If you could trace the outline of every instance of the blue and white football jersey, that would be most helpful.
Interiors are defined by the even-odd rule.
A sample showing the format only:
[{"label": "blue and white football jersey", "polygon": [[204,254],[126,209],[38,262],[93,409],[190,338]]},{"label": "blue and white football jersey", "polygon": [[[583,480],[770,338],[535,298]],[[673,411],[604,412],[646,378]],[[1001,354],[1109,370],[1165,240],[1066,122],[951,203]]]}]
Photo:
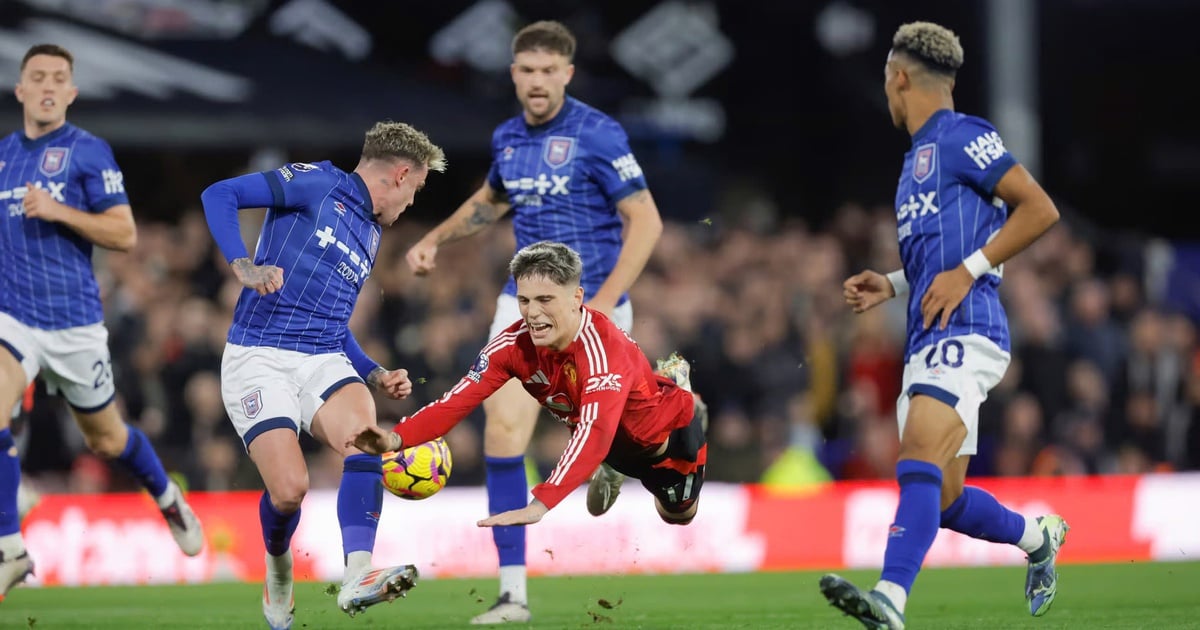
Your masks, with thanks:
[{"label": "blue and white football jersey", "polygon": [[994,193],[994,186],[1017,162],[1008,152],[994,127],[983,119],[947,110],[938,110],[912,138],[912,148],[906,153],[895,200],[901,261],[911,288],[907,312],[906,360],[916,352],[947,337],[974,334],[985,336],[1006,351],[1011,350],[1007,319],[999,299],[1000,270],[994,269],[979,278],[952,316],[946,330],[938,330],[938,319],[926,331],[920,307],[921,299],[937,274],[956,267],[968,256],[987,243],[1006,221],[1008,208]]},{"label": "blue and white football jersey", "polygon": [[123,176],[110,147],[104,140],[68,123],[56,130],[35,140],[28,139],[23,132],[16,132],[0,140],[0,245],[0,310],[29,326],[45,330],[55,330],[94,324],[103,321],[102,305],[92,266],[93,244],[67,226],[42,220],[26,218],[23,203],[28,183],[47,190],[55,201],[82,211],[98,213],[129,202],[124,189]]},{"label": "blue and white football jersey", "polygon": [[[583,262],[582,284],[586,299],[595,295],[616,264],[621,248],[622,222],[616,210],[617,202],[630,194],[647,188],[645,178],[629,146],[627,135],[619,123],[600,111],[568,96],[561,110],[551,121],[532,127],[519,115],[502,123],[494,132],[491,146],[493,160],[488,176],[489,185],[495,190],[506,192],[513,210],[513,223],[518,249],[542,240],[562,242],[579,252]],[[503,292],[516,295],[515,281],[510,278]],[[627,296],[622,296],[618,304],[626,302]]]},{"label": "blue and white football jersey", "polygon": [[268,210],[255,253],[255,265],[274,265],[283,269],[283,289],[263,297],[247,287],[240,295],[227,341],[241,346],[265,346],[313,354],[341,352],[348,323],[362,286],[370,275],[380,242],[381,227],[374,218],[372,201],[360,175],[340,170],[329,162],[293,163],[262,174],[270,185],[274,206]]}]

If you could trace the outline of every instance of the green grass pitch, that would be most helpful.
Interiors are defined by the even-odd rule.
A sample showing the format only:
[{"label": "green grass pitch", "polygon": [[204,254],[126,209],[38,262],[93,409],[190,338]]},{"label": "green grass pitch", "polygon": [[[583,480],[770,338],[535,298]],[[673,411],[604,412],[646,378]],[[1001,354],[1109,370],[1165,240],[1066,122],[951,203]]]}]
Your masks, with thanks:
[{"label": "green grass pitch", "polygon": [[[919,576],[908,610],[909,627],[942,629],[1035,628],[1042,630],[1073,628],[1151,629],[1200,628],[1200,562],[1060,566],[1060,589],[1052,610],[1041,619],[1028,616],[1023,597],[1023,567],[928,569]],[[535,578],[530,583],[535,628],[654,628],[853,629],[861,626],[827,605],[817,589],[818,572]],[[155,587],[15,588],[0,606],[0,627],[48,629],[68,628],[115,629],[172,627],[228,630],[266,627],[260,612],[261,584],[220,584]],[[297,586],[295,629],[362,628],[434,629],[467,627],[466,620],[492,603],[497,582],[487,579],[420,581],[406,599],[379,605],[352,620],[336,609],[331,585],[305,582]],[[878,571],[846,571],[841,574],[867,586],[874,582]]]}]

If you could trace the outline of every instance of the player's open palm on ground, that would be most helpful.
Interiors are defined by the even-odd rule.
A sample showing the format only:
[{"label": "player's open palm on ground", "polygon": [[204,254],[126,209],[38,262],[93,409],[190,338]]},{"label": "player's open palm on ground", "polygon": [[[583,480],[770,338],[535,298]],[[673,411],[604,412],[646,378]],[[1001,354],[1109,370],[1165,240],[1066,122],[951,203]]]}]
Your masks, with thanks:
[{"label": "player's open palm on ground", "polygon": [[232,270],[241,284],[256,291],[260,295],[268,295],[281,289],[283,284],[283,269],[273,265],[255,265],[247,258],[241,258],[234,261],[231,265]]},{"label": "player's open palm on ground", "polygon": [[895,295],[894,289],[887,277],[874,271],[867,270],[853,276],[843,282],[843,295],[846,303],[852,308],[855,313],[862,313],[887,300]]},{"label": "player's open palm on ground", "polygon": [[965,298],[974,281],[969,272],[959,266],[936,275],[921,300],[921,308],[924,328],[927,329],[940,317],[939,329],[945,329],[953,313]]},{"label": "player's open palm on ground", "polygon": [[436,265],[435,260],[438,249],[436,244],[425,240],[421,240],[411,247],[406,254],[406,261],[413,273],[419,276],[425,275],[434,269]]},{"label": "player's open palm on ground", "polygon": [[396,450],[396,440],[391,436],[395,435],[392,431],[381,428],[373,423],[364,427],[355,434],[352,434],[344,446],[354,447],[365,453],[373,455],[381,455],[392,450]]}]

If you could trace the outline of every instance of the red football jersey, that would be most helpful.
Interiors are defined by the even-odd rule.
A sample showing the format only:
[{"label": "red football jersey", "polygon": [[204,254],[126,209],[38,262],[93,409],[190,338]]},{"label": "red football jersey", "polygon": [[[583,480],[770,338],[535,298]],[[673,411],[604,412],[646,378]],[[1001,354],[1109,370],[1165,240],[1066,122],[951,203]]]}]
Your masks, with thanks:
[{"label": "red football jersey", "polygon": [[514,323],[485,346],[470,371],[449,391],[394,427],[405,445],[417,444],[442,436],[511,378],[519,378],[527,391],[573,432],[570,442],[548,479],[531,492],[548,507],[553,507],[586,480],[611,451],[628,455],[650,450],[666,441],[671,431],[689,424],[693,414],[693,396],[670,379],[657,375],[638,345],[602,313],[584,306],[581,327],[574,340],[561,352],[533,345],[524,320]]}]

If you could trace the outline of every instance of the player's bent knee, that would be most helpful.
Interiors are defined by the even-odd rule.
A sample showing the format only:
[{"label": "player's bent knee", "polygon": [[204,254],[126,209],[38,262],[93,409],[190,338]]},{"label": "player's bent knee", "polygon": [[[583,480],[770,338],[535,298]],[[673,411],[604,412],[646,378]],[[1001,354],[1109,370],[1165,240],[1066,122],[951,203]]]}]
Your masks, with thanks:
[{"label": "player's bent knee", "polygon": [[665,523],[673,525],[687,525],[691,523],[695,516],[698,510],[698,501],[694,499],[679,503],[669,504],[665,504],[661,501],[656,499],[656,508],[660,517]]},{"label": "player's bent knee", "polygon": [[284,514],[290,514],[300,509],[308,489],[308,479],[306,474],[302,479],[292,480],[276,483],[273,488],[268,489],[272,505],[280,512]]},{"label": "player's bent knee", "polygon": [[92,453],[104,459],[115,459],[121,456],[127,446],[129,438],[129,434],[122,423],[116,427],[92,425],[80,425],[83,433],[86,446]]}]

